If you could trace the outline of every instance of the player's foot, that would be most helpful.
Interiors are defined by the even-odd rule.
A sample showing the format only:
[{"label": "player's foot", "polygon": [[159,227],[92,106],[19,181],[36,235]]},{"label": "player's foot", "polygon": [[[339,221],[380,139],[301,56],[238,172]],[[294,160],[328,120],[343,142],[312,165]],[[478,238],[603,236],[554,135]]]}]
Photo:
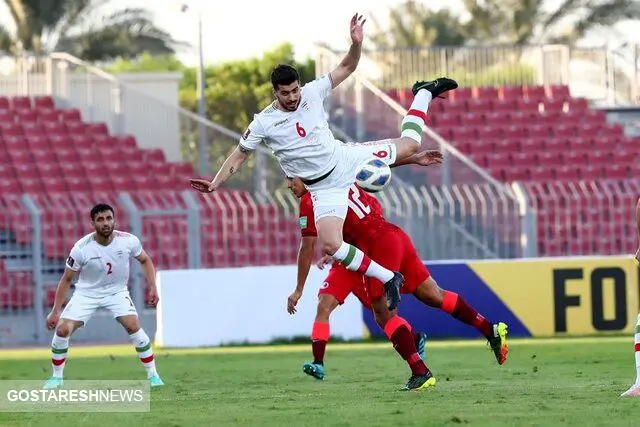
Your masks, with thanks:
[{"label": "player's foot", "polygon": [[324,366],[320,364],[306,362],[303,366],[303,372],[308,375],[312,376],[317,379],[322,380],[323,380],[325,375],[324,370]]},{"label": "player's foot", "polygon": [[634,384],[632,387],[623,393],[622,392],[621,397],[640,396],[640,384]]},{"label": "player's foot", "polygon": [[508,353],[507,337],[508,331],[508,325],[502,322],[493,325],[493,334],[488,340],[496,358],[497,362],[501,365],[506,361]]},{"label": "player's foot", "polygon": [[63,383],[63,378],[61,377],[57,377],[53,376],[46,380],[46,381],[43,386],[43,389],[56,389],[62,387]]},{"label": "player's foot", "polygon": [[150,386],[152,387],[156,387],[163,386],[165,385],[161,378],[160,378],[158,374],[154,374],[153,376],[149,377]]},{"label": "player's foot", "polygon": [[384,284],[384,290],[385,290],[388,308],[391,311],[395,310],[400,302],[401,297],[400,293],[400,289],[403,283],[404,279],[403,275],[397,272],[394,272],[394,277]]},{"label": "player's foot", "polygon": [[441,77],[434,80],[428,81],[418,81],[412,86],[412,91],[415,96],[420,89],[425,89],[431,93],[433,98],[439,97],[442,98],[442,94],[448,91],[458,88],[458,84],[455,80],[445,77]]},{"label": "player's foot", "polygon": [[416,342],[415,342],[418,353],[423,361],[426,361],[426,342],[427,336],[426,334],[422,332],[418,332],[418,334],[416,337]]},{"label": "player's foot", "polygon": [[402,390],[405,391],[419,391],[436,386],[436,379],[430,371],[423,375],[412,375],[406,385]]}]

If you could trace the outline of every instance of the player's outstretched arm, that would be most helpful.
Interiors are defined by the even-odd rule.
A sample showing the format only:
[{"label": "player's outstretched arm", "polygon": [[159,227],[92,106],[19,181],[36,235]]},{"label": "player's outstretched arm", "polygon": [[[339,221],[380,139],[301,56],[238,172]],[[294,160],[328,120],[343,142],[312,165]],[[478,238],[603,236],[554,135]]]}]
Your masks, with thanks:
[{"label": "player's outstretched arm", "polygon": [[336,68],[330,72],[330,76],[332,83],[332,88],[336,87],[352,74],[356,70],[361,56],[363,37],[363,26],[367,19],[362,20],[362,15],[358,16],[357,12],[352,18],[350,22],[350,32],[352,43],[350,48],[347,54]]},{"label": "player's outstretched arm", "polygon": [[54,304],[51,311],[46,320],[46,325],[49,330],[54,329],[58,323],[62,308],[73,281],[77,273],[77,272],[65,267],[64,272],[57,286],[55,294]]},{"label": "player's outstretched arm", "polygon": [[142,251],[136,258],[141,265],[148,287],[149,292],[148,297],[148,304],[153,307],[158,303],[159,299],[156,284],[156,272],[154,264],[150,256],[143,249]]},{"label": "player's outstretched arm", "polygon": [[211,182],[201,179],[190,179],[190,183],[193,188],[204,193],[209,193],[215,191],[229,179],[234,174],[235,174],[253,151],[239,145],[225,161],[220,169]]},{"label": "player's outstretched arm", "polygon": [[443,156],[442,153],[436,150],[426,150],[400,160],[391,165],[390,167],[393,168],[404,165],[415,164],[413,165],[427,166],[441,164],[443,160]]},{"label": "player's outstretched arm", "polygon": [[297,285],[295,291],[288,297],[287,310],[290,314],[296,313],[296,305],[302,295],[304,288],[310,269],[313,259],[315,243],[318,238],[314,236],[302,236],[297,262]]}]

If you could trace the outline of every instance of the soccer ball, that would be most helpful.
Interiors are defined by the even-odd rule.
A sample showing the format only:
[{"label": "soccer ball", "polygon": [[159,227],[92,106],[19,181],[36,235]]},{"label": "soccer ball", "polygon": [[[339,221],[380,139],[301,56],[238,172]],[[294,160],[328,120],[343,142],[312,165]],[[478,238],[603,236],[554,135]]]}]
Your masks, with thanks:
[{"label": "soccer ball", "polygon": [[367,192],[374,193],[381,191],[388,185],[391,180],[391,169],[386,163],[378,159],[372,159],[364,162],[358,167],[356,175],[356,183]]}]

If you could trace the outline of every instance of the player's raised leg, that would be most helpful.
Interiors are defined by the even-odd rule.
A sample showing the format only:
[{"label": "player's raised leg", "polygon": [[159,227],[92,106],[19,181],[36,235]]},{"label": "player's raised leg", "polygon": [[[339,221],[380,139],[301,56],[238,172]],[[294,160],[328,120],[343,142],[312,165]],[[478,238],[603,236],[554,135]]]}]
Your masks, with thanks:
[{"label": "player's raised leg", "polygon": [[150,339],[144,330],[140,325],[138,316],[134,306],[127,292],[122,292],[111,297],[108,307],[112,312],[117,321],[122,325],[127,332],[134,346],[139,359],[145,369],[149,382],[152,387],[165,385],[157,372],[155,362],[153,351]]},{"label": "player's raised leg", "polygon": [[468,325],[475,327],[481,334],[485,336],[489,343],[498,363],[501,365],[506,361],[508,353],[507,337],[508,331],[508,326],[503,322],[493,323],[488,320],[464,299],[462,295],[440,288],[432,277],[429,277],[421,283],[413,293],[415,297],[428,306],[438,308],[447,313],[456,319]]},{"label": "player's raised leg", "polygon": [[417,153],[422,142],[422,133],[426,124],[428,107],[433,98],[439,97],[446,92],[458,88],[457,82],[444,76],[435,80],[416,82],[412,88],[414,99],[407,113],[403,119],[401,125],[401,134],[400,138],[393,140],[396,146],[396,161],[400,161],[412,155]]}]

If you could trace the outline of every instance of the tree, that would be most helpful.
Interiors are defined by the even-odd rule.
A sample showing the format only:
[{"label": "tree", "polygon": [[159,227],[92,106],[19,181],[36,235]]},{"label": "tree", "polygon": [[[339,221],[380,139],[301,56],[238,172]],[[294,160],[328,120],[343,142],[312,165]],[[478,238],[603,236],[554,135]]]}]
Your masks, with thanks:
[{"label": "tree", "polygon": [[519,44],[553,42],[574,42],[584,36],[589,30],[599,27],[609,27],[623,20],[633,20],[640,19],[640,2],[636,0],[562,0],[558,3],[550,0],[463,0],[467,20],[446,10],[436,11],[429,10],[423,3],[415,0],[409,0],[389,10],[389,27],[385,30],[378,25],[371,39],[377,48],[440,46],[468,44],[505,43]]},{"label": "tree", "polygon": [[185,44],[176,41],[166,32],[153,23],[149,12],[140,8],[128,8],[105,14],[104,8],[111,0],[4,0],[15,25],[15,33],[10,33],[7,28],[0,28],[0,49],[16,53],[24,51],[37,55],[53,51],[63,51],[90,61],[108,60],[118,57],[132,58],[145,51],[155,54],[165,54],[172,53]]},{"label": "tree", "polygon": [[424,4],[413,1],[408,1],[389,10],[389,26],[385,30],[376,17],[371,17],[374,26],[374,30],[370,38],[374,45],[379,49],[400,48],[410,48],[419,46],[444,45],[462,45],[468,37],[466,29],[461,23],[459,17],[448,10],[431,11]]}]

